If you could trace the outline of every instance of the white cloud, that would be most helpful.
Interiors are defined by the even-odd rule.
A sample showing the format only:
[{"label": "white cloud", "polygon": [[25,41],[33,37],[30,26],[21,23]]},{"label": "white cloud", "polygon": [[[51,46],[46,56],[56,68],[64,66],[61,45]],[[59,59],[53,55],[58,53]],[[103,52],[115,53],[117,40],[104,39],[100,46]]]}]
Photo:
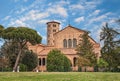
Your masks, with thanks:
[{"label": "white cloud", "polygon": [[92,18],[92,22],[96,21],[100,21],[108,16],[105,15],[102,15],[97,17],[93,19]]},{"label": "white cloud", "polygon": [[45,24],[51,20],[39,20],[38,23],[41,24]]},{"label": "white cloud", "polygon": [[[43,22],[43,21],[40,21],[41,20],[47,17],[50,15],[48,13],[42,12],[42,13],[37,10],[30,10],[28,13],[24,14],[24,15],[19,17],[18,19],[15,19],[13,18],[13,19],[11,19],[11,22],[10,25],[15,25],[15,26],[30,26],[28,24],[25,23],[29,22],[29,24],[31,24],[31,22],[36,22],[37,25],[37,21],[38,23]],[[38,22],[39,20],[40,22]],[[45,22],[45,21],[44,22]]]},{"label": "white cloud", "polygon": [[27,2],[29,0],[24,0],[22,1]]},{"label": "white cloud", "polygon": [[85,9],[84,6],[83,6],[80,4],[73,4],[75,5],[71,5],[70,7],[72,10],[77,9]]},{"label": "white cloud", "polygon": [[107,17],[108,19],[108,17],[111,13],[109,11],[108,13],[95,17],[94,17],[90,19],[89,20],[89,24],[91,24],[95,22],[103,21],[104,19],[104,22]]},{"label": "white cloud", "polygon": [[16,11],[15,13],[19,14],[23,13],[26,9],[27,8],[23,7],[21,9]]},{"label": "white cloud", "polygon": [[98,29],[93,31],[94,33],[92,34],[96,36],[93,37],[96,37],[96,41],[99,42],[100,42],[100,32],[102,31],[101,28],[96,28]]},{"label": "white cloud", "polygon": [[95,16],[99,14],[101,11],[102,10],[95,10],[94,12],[89,15],[89,18],[91,16]]},{"label": "white cloud", "polygon": [[99,0],[94,0],[92,1],[86,1],[85,4],[85,8],[88,9],[95,9],[97,5],[98,6],[102,1],[102,0],[97,1]]},{"label": "white cloud", "polygon": [[94,13],[96,15],[98,15],[100,11],[101,10],[95,10]]},{"label": "white cloud", "polygon": [[24,26],[22,27],[27,26],[29,26],[27,24],[20,20],[17,20],[13,21],[8,25],[13,26]]},{"label": "white cloud", "polygon": [[110,19],[109,23],[115,23],[116,21],[116,19]]},{"label": "white cloud", "polygon": [[61,0],[62,1],[57,2],[57,5],[64,6],[65,5],[69,5],[71,3],[69,1],[65,1]]},{"label": "white cloud", "polygon": [[102,22],[102,24],[100,25],[105,26],[107,22]]},{"label": "white cloud", "polygon": [[25,16],[26,20],[36,20],[48,17],[50,15],[48,13],[37,11],[39,10],[32,10],[28,12]]},{"label": "white cloud", "polygon": [[84,17],[83,16],[78,18],[77,19],[76,17],[75,22],[80,23],[78,22],[84,21]]},{"label": "white cloud", "polygon": [[4,21],[8,20],[10,17],[11,16],[5,16],[7,17],[3,18]]},{"label": "white cloud", "polygon": [[64,7],[57,5],[55,6],[54,6],[50,8],[48,8],[47,12],[52,14],[56,14],[60,15],[64,17],[67,17],[68,16],[67,11]]}]

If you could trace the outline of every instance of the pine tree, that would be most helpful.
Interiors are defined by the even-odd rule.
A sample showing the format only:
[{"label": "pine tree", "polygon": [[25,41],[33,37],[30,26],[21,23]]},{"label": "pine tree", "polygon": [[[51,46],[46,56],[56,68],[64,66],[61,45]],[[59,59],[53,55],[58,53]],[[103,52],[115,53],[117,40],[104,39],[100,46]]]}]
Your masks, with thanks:
[{"label": "pine tree", "polygon": [[[87,64],[93,66],[96,65],[96,56],[95,56],[95,53],[93,52],[94,49],[93,49],[93,44],[92,44],[89,39],[89,35],[88,34],[89,34],[89,32],[86,32],[81,36],[81,40],[78,46],[77,51],[78,51],[78,54],[80,57],[83,57],[86,60],[90,61],[90,63],[88,62],[89,64]],[[86,62],[86,61],[85,61]],[[85,64],[86,64],[86,63]]]},{"label": "pine tree", "polygon": [[109,66],[109,70],[112,70],[112,68],[115,68],[119,66],[120,64],[119,58],[120,56],[120,36],[119,38],[120,34],[117,30],[116,30],[112,28],[109,27],[107,22],[105,26],[103,26],[100,36],[102,43],[103,41],[103,46],[101,50],[102,58],[106,61],[108,62]]}]

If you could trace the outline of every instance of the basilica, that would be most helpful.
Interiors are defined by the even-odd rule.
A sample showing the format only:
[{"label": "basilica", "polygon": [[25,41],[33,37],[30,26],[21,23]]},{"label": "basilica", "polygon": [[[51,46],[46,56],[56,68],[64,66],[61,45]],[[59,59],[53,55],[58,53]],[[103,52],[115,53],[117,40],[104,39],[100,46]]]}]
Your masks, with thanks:
[{"label": "basilica", "polygon": [[[77,51],[75,50],[77,45],[78,45],[81,39],[80,36],[86,32],[87,31],[83,30],[77,28],[70,25],[69,25],[63,29],[61,31],[60,28],[60,23],[55,21],[51,21],[46,23],[47,25],[47,45],[41,44],[34,45],[34,46],[30,44],[28,46],[29,50],[31,50],[37,54],[39,59],[39,62],[37,68],[40,71],[46,71],[47,69],[46,70],[47,59],[47,55],[51,50],[56,48],[62,52],[71,62],[72,66],[71,64],[71,67],[73,71],[77,71],[78,70],[78,66],[75,63],[77,59],[78,55],[77,56]],[[91,42],[93,45],[95,54],[96,54],[98,60],[100,56],[100,44],[98,43],[93,39],[89,36],[90,43]]]}]

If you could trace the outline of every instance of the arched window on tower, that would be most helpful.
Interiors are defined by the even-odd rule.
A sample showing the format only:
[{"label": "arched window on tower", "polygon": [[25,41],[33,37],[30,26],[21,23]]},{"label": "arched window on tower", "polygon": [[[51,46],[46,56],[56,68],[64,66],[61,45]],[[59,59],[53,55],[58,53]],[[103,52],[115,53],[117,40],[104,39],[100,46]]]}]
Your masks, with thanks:
[{"label": "arched window on tower", "polygon": [[67,40],[65,38],[63,41],[63,47],[66,48],[67,48]]},{"label": "arched window on tower", "polygon": [[77,45],[77,41],[74,37],[73,42],[73,47],[75,48]]},{"label": "arched window on tower", "polygon": [[53,24],[53,27],[56,27],[56,24]]},{"label": "arched window on tower", "polygon": [[68,48],[71,48],[72,46],[72,40],[70,39],[68,39]]}]

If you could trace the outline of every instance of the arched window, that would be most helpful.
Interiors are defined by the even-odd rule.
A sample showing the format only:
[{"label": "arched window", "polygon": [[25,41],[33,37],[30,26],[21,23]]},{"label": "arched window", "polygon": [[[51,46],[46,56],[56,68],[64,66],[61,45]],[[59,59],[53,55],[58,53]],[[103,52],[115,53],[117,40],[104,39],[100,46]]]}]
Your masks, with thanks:
[{"label": "arched window", "polygon": [[72,46],[72,40],[70,38],[68,41],[68,48],[71,48]]},{"label": "arched window", "polygon": [[53,27],[56,27],[56,24],[53,24]]},{"label": "arched window", "polygon": [[45,58],[43,58],[43,67],[45,64]]},{"label": "arched window", "polygon": [[65,38],[63,41],[63,47],[66,48],[67,48],[67,40]]},{"label": "arched window", "polygon": [[39,58],[39,64],[41,67],[41,58]]},{"label": "arched window", "polygon": [[73,65],[75,68],[77,59],[75,56],[73,59]]},{"label": "arched window", "polygon": [[73,47],[75,48],[77,45],[77,41],[74,37],[73,42]]}]

